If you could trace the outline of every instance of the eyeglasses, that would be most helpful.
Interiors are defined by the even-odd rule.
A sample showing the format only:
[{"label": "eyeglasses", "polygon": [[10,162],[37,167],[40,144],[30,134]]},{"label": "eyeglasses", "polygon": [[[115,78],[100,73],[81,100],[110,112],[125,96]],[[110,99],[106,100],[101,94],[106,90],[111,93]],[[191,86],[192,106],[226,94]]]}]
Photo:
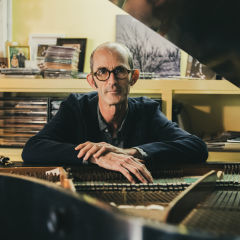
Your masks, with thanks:
[{"label": "eyeglasses", "polygon": [[104,67],[99,69],[94,73],[92,74],[100,81],[107,81],[109,78],[111,73],[113,73],[115,77],[115,78],[120,80],[126,78],[131,71],[132,73],[132,70],[130,70],[122,66],[118,66],[112,70],[111,71]]}]

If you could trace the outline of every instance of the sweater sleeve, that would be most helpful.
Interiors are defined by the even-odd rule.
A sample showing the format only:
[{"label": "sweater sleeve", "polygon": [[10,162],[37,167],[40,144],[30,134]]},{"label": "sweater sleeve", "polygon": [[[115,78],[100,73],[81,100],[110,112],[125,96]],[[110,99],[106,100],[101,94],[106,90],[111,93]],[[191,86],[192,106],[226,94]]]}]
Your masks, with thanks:
[{"label": "sweater sleeve", "polygon": [[29,139],[25,145],[23,149],[22,156],[24,162],[29,163],[31,162],[36,163],[44,163],[51,164],[55,163],[60,164],[64,163],[68,164],[77,164],[82,162],[82,159],[78,159],[77,156],[78,152],[74,149],[76,145],[75,140],[77,122],[76,111],[77,106],[74,105],[74,97],[70,96],[67,100],[62,103],[58,112],[54,118],[48,123],[45,126],[39,133]]},{"label": "sweater sleeve", "polygon": [[164,163],[174,163],[178,162],[185,163],[198,163],[206,161],[208,154],[207,148],[205,143],[198,137],[189,133],[178,127],[176,123],[168,120],[160,110],[158,105],[154,110],[150,120],[149,126],[149,134],[152,141],[148,143],[138,146],[142,149],[147,153],[150,165],[154,165]]}]

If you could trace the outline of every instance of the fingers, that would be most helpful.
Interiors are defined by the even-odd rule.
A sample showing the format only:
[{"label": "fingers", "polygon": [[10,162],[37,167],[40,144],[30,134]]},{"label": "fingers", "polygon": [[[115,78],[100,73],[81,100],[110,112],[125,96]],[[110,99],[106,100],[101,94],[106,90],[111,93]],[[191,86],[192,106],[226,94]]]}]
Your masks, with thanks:
[{"label": "fingers", "polygon": [[126,155],[109,152],[103,156],[99,157],[101,158],[96,158],[98,162],[96,162],[99,166],[104,168],[121,172],[128,180],[129,182],[134,183],[136,179],[143,183],[153,182],[153,179],[150,173],[146,168],[144,164],[143,164],[137,161],[139,160],[131,156],[126,156]]},{"label": "fingers", "polygon": [[129,182],[134,183],[132,184],[136,183],[135,180],[128,170],[124,167],[120,165],[119,160],[111,156],[109,158],[109,154],[112,155],[112,153],[110,153],[103,156],[102,156],[99,158],[95,158],[96,162],[95,162],[97,165],[106,169],[112,170],[120,172],[127,178]]},{"label": "fingers", "polygon": [[75,149],[75,150],[79,150],[83,148],[88,145],[92,145],[97,144],[102,145],[106,144],[104,142],[96,143],[88,141],[83,143],[82,143],[76,146]]},{"label": "fingers", "polygon": [[77,150],[81,149],[80,150],[77,156],[79,158],[83,157],[93,146],[93,144],[91,143],[87,143],[89,144],[83,143],[85,144],[80,144],[77,149],[75,148]]},{"label": "fingers", "polygon": [[79,150],[87,144],[89,142],[85,142],[85,143],[80,144],[75,147],[75,150]]},{"label": "fingers", "polygon": [[[79,158],[84,157],[83,160],[86,161],[93,158],[96,164],[104,168],[121,172],[131,183],[135,183],[134,177],[143,183],[154,182],[150,172],[147,169],[144,164],[142,164],[140,160],[128,155],[120,154],[118,148],[115,149],[113,146],[104,142],[98,143],[88,142],[77,145],[74,150],[80,150],[77,156]],[[98,160],[101,159],[101,161]]]},{"label": "fingers", "polygon": [[153,182],[153,179],[150,173],[145,166],[145,165],[135,161],[134,158],[132,159],[128,159],[127,162],[125,162],[121,163],[121,165],[130,171],[140,182],[144,183]]},{"label": "fingers", "polygon": [[[115,147],[109,144],[104,142],[96,143],[88,141],[87,142],[80,144],[74,148],[76,149],[74,150],[79,150],[77,157],[80,158],[84,156],[83,160],[88,160],[90,156],[96,157],[97,158],[106,153],[106,152],[110,152],[110,151],[114,152],[115,148]],[[116,149],[118,149],[117,147]]]},{"label": "fingers", "polygon": [[96,158],[98,158],[107,151],[106,147],[104,146],[100,148],[93,156]]},{"label": "fingers", "polygon": [[120,172],[127,178],[130,183],[135,184],[136,183],[134,179],[130,173],[126,168],[121,167],[119,170],[119,172]]},{"label": "fingers", "polygon": [[93,156],[96,157],[93,155],[97,154],[97,156],[99,156],[105,152],[106,150],[106,148],[99,145],[90,145],[90,144],[86,146],[82,149],[80,151],[78,155],[78,158],[80,158],[84,156],[83,160],[86,161],[90,158],[89,157]]},{"label": "fingers", "polygon": [[100,147],[96,145],[92,145],[92,147],[88,148],[85,149],[87,150],[86,153],[83,154],[84,156],[83,160],[86,161],[87,161],[89,157],[90,157],[94,154],[99,150],[99,147],[101,150],[101,147]]},{"label": "fingers", "polygon": [[92,148],[89,149],[86,153],[83,159],[85,161],[86,161],[90,158],[88,157],[94,156],[92,157],[96,158],[102,155],[103,154],[107,151],[106,147],[98,145],[93,145]]},{"label": "fingers", "polygon": [[80,150],[77,156],[79,158],[85,157],[82,159],[85,161],[86,161],[92,156],[96,154],[96,157],[98,157],[103,154],[107,152],[108,150],[106,146],[106,143],[103,142],[99,143],[88,142],[90,141],[83,143],[75,147],[75,150]]},{"label": "fingers", "polygon": [[[138,169],[133,166],[126,163],[124,163],[123,167],[133,174],[139,181],[143,183],[147,183],[148,182],[144,177],[139,171]],[[135,184],[135,181],[134,182]]]},{"label": "fingers", "polygon": [[137,159],[137,161],[134,157],[135,162],[137,163],[139,167],[138,168],[143,175],[148,181],[148,182],[153,183],[153,178],[151,174],[146,167],[142,162],[142,160]]}]

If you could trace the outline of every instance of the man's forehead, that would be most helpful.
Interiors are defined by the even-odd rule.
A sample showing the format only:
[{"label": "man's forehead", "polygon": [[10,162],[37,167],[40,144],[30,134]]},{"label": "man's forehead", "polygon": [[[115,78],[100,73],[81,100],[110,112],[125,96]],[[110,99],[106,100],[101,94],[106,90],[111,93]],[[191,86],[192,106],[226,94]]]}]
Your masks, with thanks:
[{"label": "man's forehead", "polygon": [[94,52],[93,61],[94,65],[101,65],[114,63],[114,64],[118,63],[121,65],[128,65],[128,55],[125,49],[117,48],[112,48],[102,47],[98,49],[97,49],[95,53]]}]

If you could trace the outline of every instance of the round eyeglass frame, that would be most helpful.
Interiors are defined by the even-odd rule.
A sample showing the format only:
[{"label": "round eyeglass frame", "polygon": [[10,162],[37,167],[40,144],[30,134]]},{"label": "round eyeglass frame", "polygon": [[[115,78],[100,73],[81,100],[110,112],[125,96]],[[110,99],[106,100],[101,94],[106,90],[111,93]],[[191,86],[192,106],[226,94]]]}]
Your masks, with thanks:
[{"label": "round eyeglass frame", "polygon": [[105,82],[110,78],[111,73],[113,73],[116,79],[122,80],[123,79],[126,77],[127,77],[128,74],[134,71],[134,69],[130,70],[124,67],[121,68],[124,68],[127,72],[126,76],[125,76],[122,78],[120,78],[116,76],[118,74],[115,72],[118,67],[114,68],[113,70],[109,70],[106,68],[103,69],[107,70],[108,74],[108,76],[105,80],[101,79],[98,78],[97,73],[100,69],[97,71],[91,74],[94,76],[100,81]]}]

